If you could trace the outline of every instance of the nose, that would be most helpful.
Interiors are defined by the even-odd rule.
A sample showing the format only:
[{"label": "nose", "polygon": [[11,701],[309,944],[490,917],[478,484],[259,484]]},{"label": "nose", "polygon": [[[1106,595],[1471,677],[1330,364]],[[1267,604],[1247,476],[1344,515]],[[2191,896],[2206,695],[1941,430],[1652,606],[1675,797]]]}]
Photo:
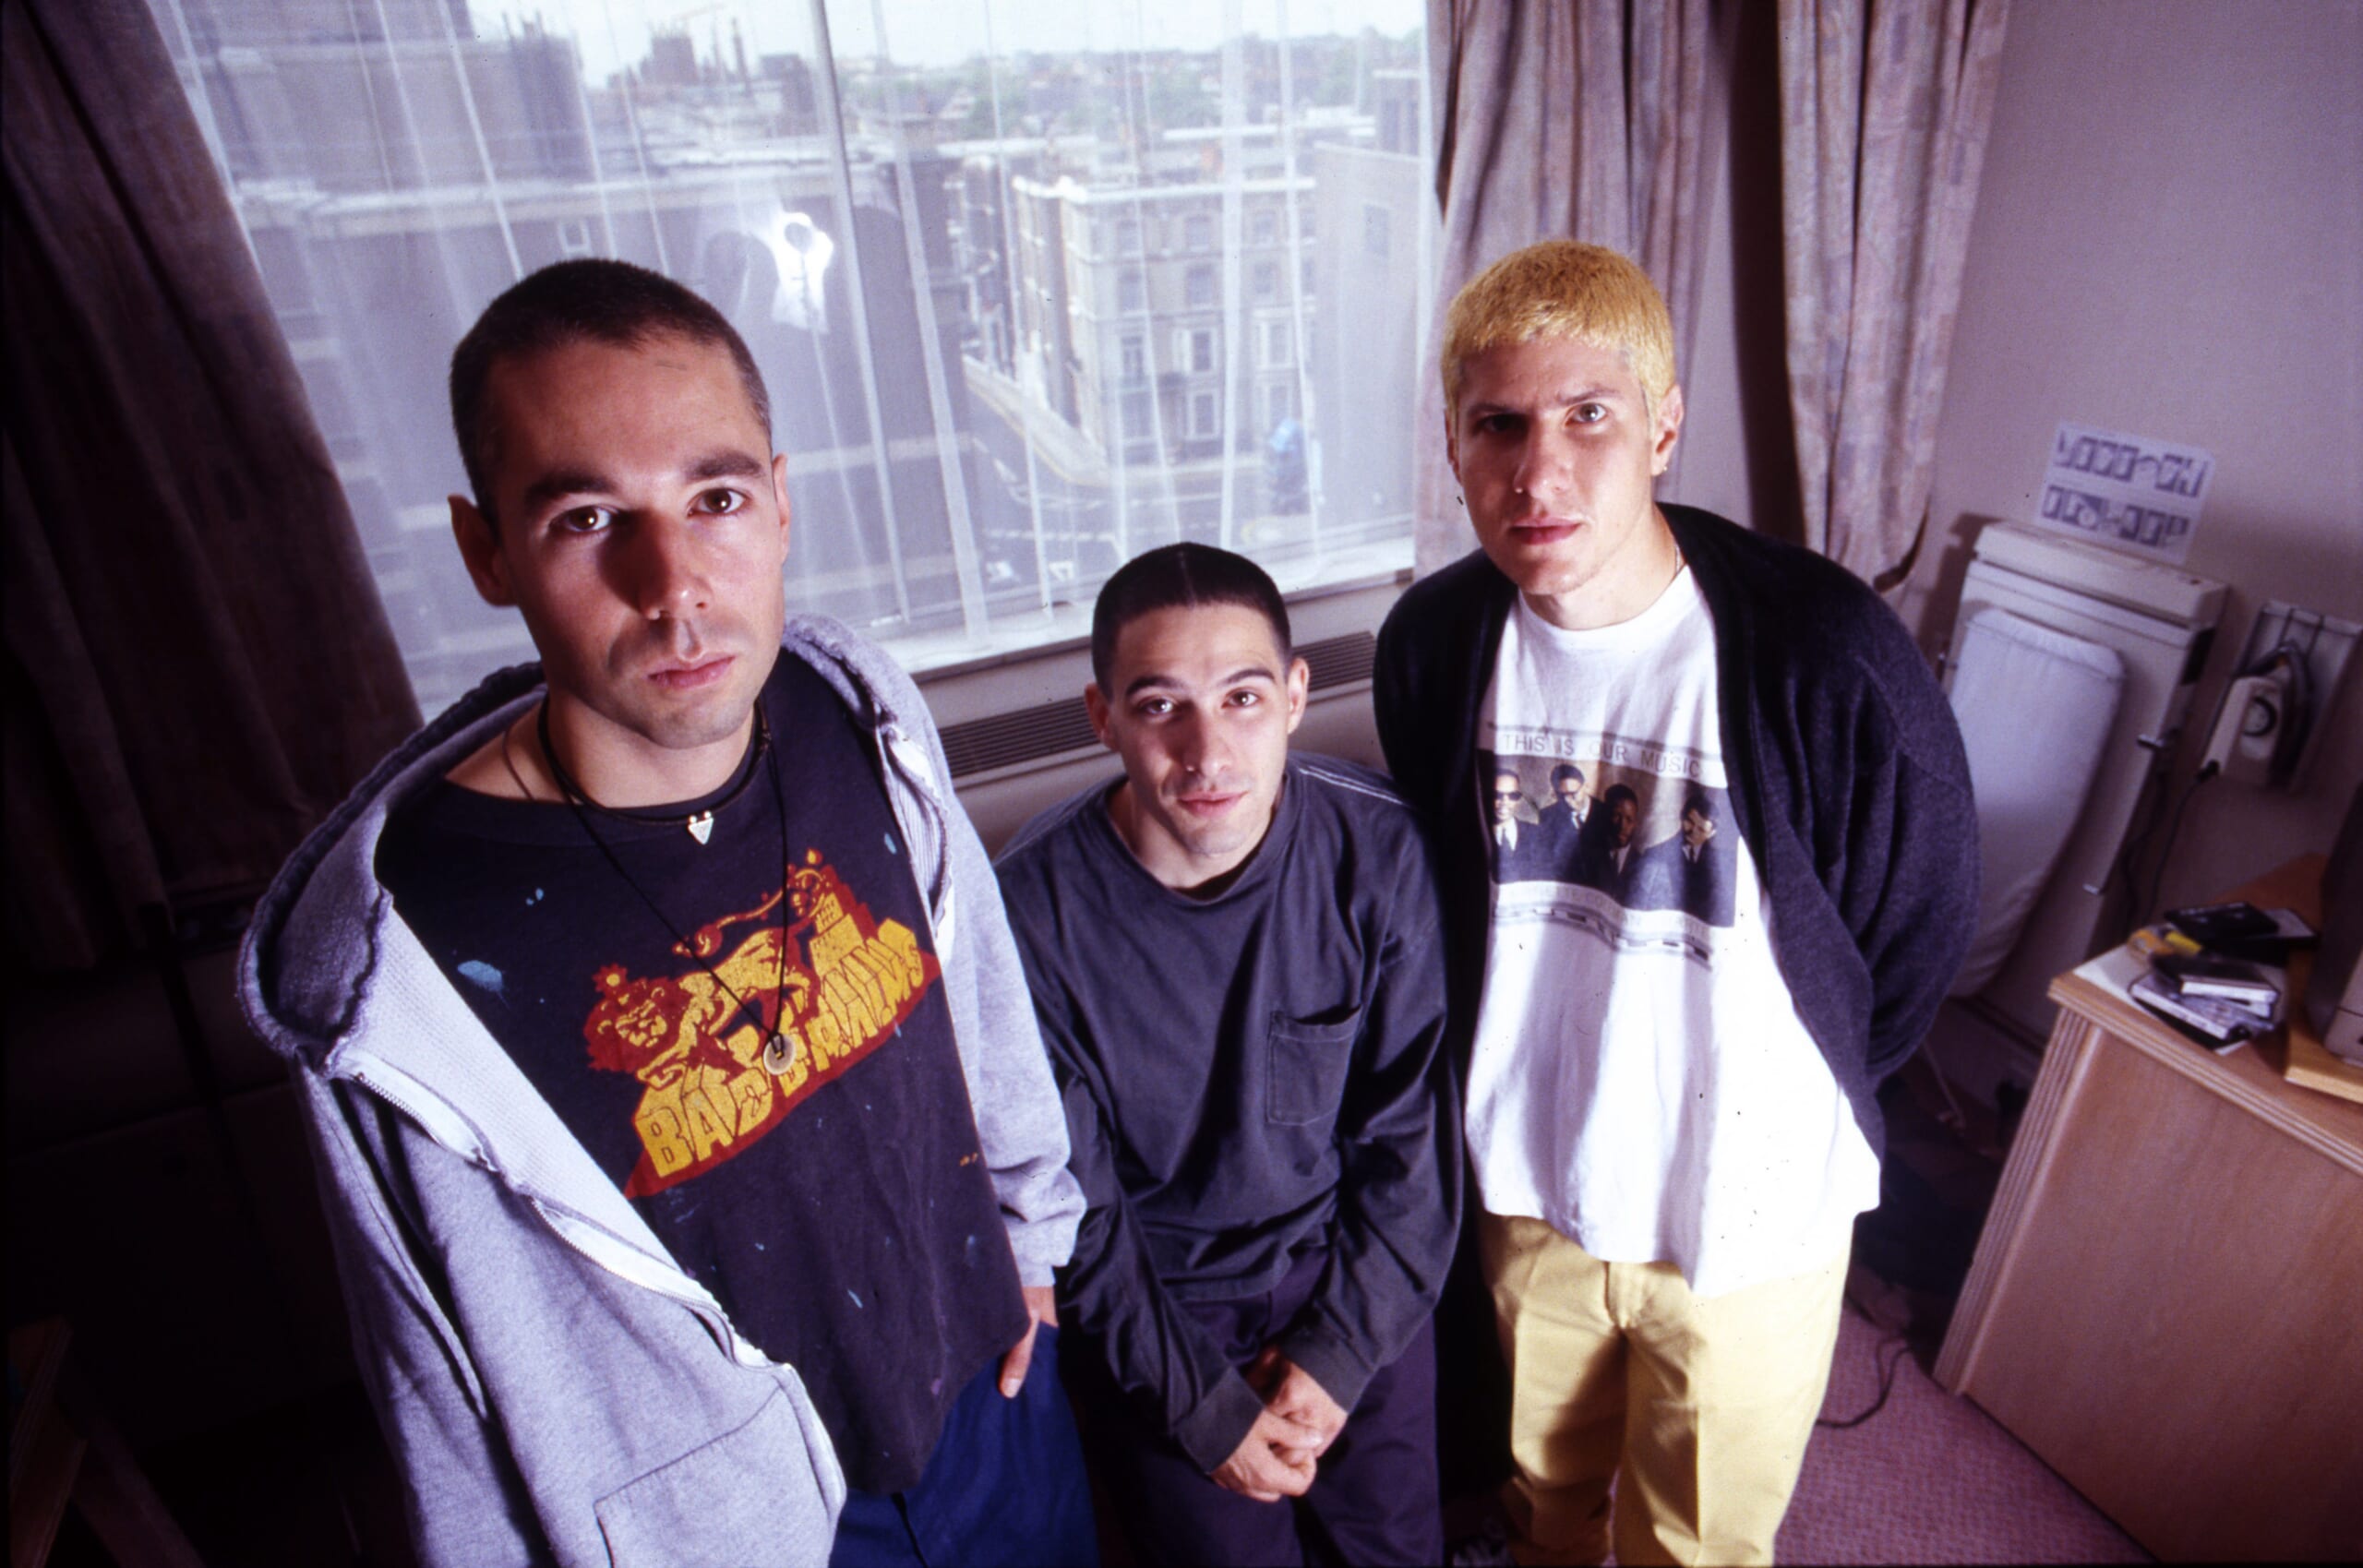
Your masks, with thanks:
[{"label": "nose", "polygon": [[1174,759],[1188,774],[1202,778],[1210,777],[1221,772],[1228,755],[1218,725],[1202,712],[1193,708],[1180,717],[1172,731]]},{"label": "nose", "polygon": [[1516,490],[1549,506],[1548,497],[1555,497],[1564,487],[1569,469],[1566,437],[1547,421],[1536,420],[1530,424],[1518,456],[1515,478]]},{"label": "nose", "polygon": [[680,521],[660,517],[634,519],[623,546],[613,558],[620,592],[641,616],[652,621],[686,616],[706,608],[711,599],[702,544],[693,527]]}]

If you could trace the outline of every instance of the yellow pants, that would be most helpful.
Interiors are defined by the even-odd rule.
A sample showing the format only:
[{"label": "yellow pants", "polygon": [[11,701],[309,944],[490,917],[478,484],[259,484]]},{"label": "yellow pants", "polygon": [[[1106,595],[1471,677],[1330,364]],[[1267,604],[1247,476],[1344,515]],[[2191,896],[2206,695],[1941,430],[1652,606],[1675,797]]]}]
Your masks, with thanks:
[{"label": "yellow pants", "polygon": [[1695,1298],[1673,1264],[1602,1263],[1540,1220],[1482,1214],[1480,1220],[1481,1256],[1513,1386],[1512,1452],[1520,1471],[1505,1493],[1516,1533],[1512,1554],[1522,1563],[1601,1562],[1610,1545],[1609,1484],[1621,1467],[1613,1539],[1619,1563],[1768,1563],[1824,1396],[1838,1328],[1847,1262],[1844,1252],[1822,1269],[1707,1299]]}]

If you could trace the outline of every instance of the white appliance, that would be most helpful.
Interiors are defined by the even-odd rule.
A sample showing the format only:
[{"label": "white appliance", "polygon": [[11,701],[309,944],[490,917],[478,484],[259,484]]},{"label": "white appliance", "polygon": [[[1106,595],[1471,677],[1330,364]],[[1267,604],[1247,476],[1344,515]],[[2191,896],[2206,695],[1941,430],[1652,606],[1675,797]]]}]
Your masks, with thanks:
[{"label": "white appliance", "polygon": [[[2061,813],[2075,813],[2071,829],[2009,819],[1992,823],[1980,803],[1989,866],[2009,866],[2019,837],[2039,832],[2049,842],[2063,844],[2047,878],[2019,864],[2018,874],[2043,880],[2039,896],[2009,900],[2016,907],[1988,911],[1989,917],[2019,920],[2015,940],[2006,931],[1981,931],[1980,942],[2008,950],[1972,1003],[2026,1046],[2047,1037],[2055,1011],[2045,994],[2053,976],[2081,963],[2115,933],[2102,925],[2112,908],[2110,879],[2137,805],[2153,773],[2164,767],[2188,712],[2227,596],[2224,585],[2175,569],[2025,526],[1996,521],[1980,534],[1967,572],[1947,664],[1949,688],[1962,679],[1962,655],[1983,612],[1993,608],[2072,640],[2086,669],[2114,660],[2121,675],[2109,704],[2071,710],[2065,679],[2055,694],[2030,693],[2030,730],[2045,715],[2032,704],[2052,701],[2074,723],[2108,725],[2099,746],[2062,747],[2057,764],[2065,773],[2090,772],[2058,779]],[[1978,737],[1965,725],[1973,772],[2030,767],[2021,735],[2015,750]],[[1971,1073],[1963,1080],[1982,1095],[1988,1085]],[[1956,1078],[1965,1064],[1947,1063]],[[1987,629],[2005,622],[1986,616]]]}]

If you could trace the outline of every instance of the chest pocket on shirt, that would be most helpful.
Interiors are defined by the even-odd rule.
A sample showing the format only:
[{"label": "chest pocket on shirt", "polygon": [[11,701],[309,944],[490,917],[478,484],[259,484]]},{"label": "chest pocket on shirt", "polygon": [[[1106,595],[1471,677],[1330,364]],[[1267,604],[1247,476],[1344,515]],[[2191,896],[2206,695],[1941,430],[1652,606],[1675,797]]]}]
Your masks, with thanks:
[{"label": "chest pocket on shirt", "polygon": [[1271,1017],[1267,1039],[1266,1118],[1275,1124],[1297,1126],[1314,1124],[1333,1119],[1338,1108],[1361,1022],[1360,1009],[1335,1018],[1316,1022],[1295,1019],[1276,1011]]}]

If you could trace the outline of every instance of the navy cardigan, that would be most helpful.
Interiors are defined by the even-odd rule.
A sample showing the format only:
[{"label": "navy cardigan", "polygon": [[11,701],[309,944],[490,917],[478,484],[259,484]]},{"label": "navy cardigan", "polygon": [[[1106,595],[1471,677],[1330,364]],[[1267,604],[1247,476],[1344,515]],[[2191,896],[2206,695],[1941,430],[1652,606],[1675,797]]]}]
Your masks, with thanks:
[{"label": "navy cardigan", "polygon": [[[1693,508],[1661,507],[1714,622],[1721,738],[1738,823],[1771,903],[1776,960],[1801,1018],[1828,1060],[1874,1151],[1885,1147],[1875,1088],[1915,1049],[1959,967],[1973,928],[1978,892],[1977,831],[1966,759],[1949,705],[1901,622],[1864,583],[1832,562]],[[1474,781],[1476,724],[1517,589],[1480,551],[1411,586],[1380,630],[1374,694],[1380,741],[1399,790],[1427,816],[1440,856],[1456,1050],[1465,1064],[1481,984],[1490,916],[1484,821]]]}]

